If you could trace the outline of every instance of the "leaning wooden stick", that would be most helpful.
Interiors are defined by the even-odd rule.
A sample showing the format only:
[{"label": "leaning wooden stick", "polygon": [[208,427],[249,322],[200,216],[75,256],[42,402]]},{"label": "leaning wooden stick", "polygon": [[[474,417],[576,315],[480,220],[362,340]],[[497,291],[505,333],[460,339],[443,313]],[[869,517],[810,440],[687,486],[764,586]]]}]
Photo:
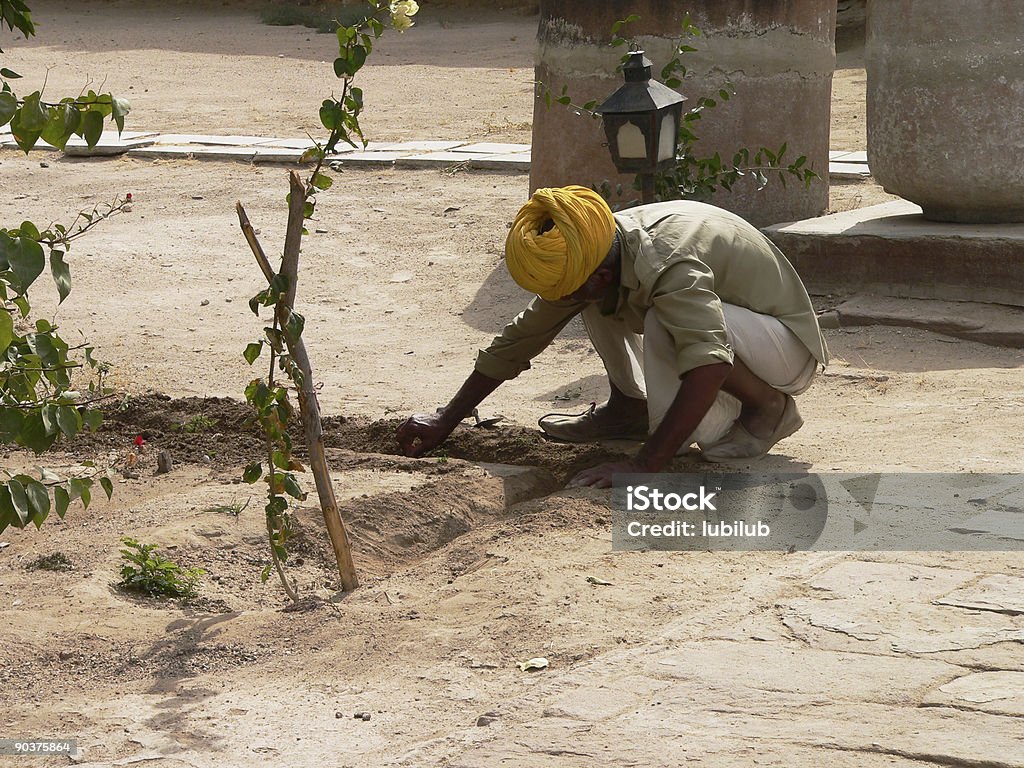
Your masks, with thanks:
[{"label": "leaning wooden stick", "polygon": [[[350,541],[338,508],[324,452],[322,422],[309,359],[302,337],[293,339],[285,332],[285,340],[292,358],[302,374],[302,383],[298,390],[299,409],[309,454],[309,464],[313,473],[321,508],[336,559],[343,591],[352,591],[359,585],[352,557]],[[280,272],[287,280],[288,289],[275,307],[280,326],[284,328],[293,306],[297,281],[297,273],[306,198],[305,189],[297,173],[291,172],[290,177],[290,200],[284,252]],[[236,206],[241,228],[268,283],[273,280],[275,273],[253,230],[242,204],[238,202]]]}]

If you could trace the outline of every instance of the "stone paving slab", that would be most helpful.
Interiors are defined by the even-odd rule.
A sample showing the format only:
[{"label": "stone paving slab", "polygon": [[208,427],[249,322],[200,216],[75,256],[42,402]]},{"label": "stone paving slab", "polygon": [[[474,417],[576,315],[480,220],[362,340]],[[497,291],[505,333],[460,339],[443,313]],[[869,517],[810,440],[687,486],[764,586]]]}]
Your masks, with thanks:
[{"label": "stone paving slab", "polygon": [[115,156],[123,154],[131,150],[150,146],[155,143],[154,138],[143,138],[105,141],[101,139],[95,146],[89,147],[83,139],[69,140],[64,150],[64,154],[68,156],[93,157]]},{"label": "stone paving slab", "polygon": [[440,151],[408,156],[401,156],[396,159],[396,167],[413,168],[440,167],[448,167],[490,157],[485,154],[480,154],[450,151]]},{"label": "stone paving slab", "polygon": [[935,601],[938,604],[974,610],[983,610],[1012,615],[1024,615],[1024,578],[1001,574],[993,574],[985,577],[976,583],[957,590]]},{"label": "stone paving slab", "polygon": [[855,297],[839,305],[834,311],[838,327],[850,327],[880,325],[893,325],[903,327],[917,327],[956,337],[988,344],[1018,348],[1024,347],[1024,309],[977,302],[948,302],[933,300],[884,297],[864,295]]},{"label": "stone paving slab", "polygon": [[920,207],[906,201],[893,201],[874,206],[797,222],[773,225],[763,230],[788,257],[812,292],[826,293],[855,291],[887,296],[995,303],[1024,307],[1024,224],[999,224],[983,225],[930,222],[923,218]]},{"label": "stone paving slab", "polygon": [[200,145],[170,145],[154,144],[142,148],[130,150],[128,154],[133,157],[156,158],[188,158],[218,160],[245,160],[252,161],[257,153],[255,147],[206,146]]},{"label": "stone paving slab", "polygon": [[409,154],[419,154],[445,151],[460,147],[466,143],[461,141],[426,140],[426,141],[392,142],[370,142],[368,149],[403,152]]},{"label": "stone paving slab", "polygon": [[531,145],[527,144],[480,142],[481,143],[463,144],[454,151],[463,152],[479,153],[491,155],[500,155],[512,153],[531,152]]},{"label": "stone paving slab", "polygon": [[477,169],[486,170],[517,171],[529,171],[531,162],[530,153],[512,153],[508,154],[493,155],[476,158],[470,161],[470,166]]},{"label": "stone paving slab", "polygon": [[[49,152],[56,151],[60,151],[58,148],[41,139],[36,142],[32,150],[33,151],[45,151]],[[0,141],[0,147],[12,149],[20,149],[11,134],[7,134],[7,138]]]},{"label": "stone paving slab", "polygon": [[255,149],[254,161],[259,162],[288,163],[298,163],[301,159],[307,150],[291,148],[258,146]]},{"label": "stone paving slab", "polygon": [[339,157],[331,156],[332,160],[343,165],[393,166],[398,158],[404,157],[405,153],[401,152],[387,151],[374,151],[353,151],[345,153]]},{"label": "stone paving slab", "polygon": [[262,147],[275,147],[304,150],[316,146],[316,142],[308,138],[294,138],[288,139],[276,138],[267,141],[266,143],[259,145]]},{"label": "stone paving slab", "polygon": [[868,160],[866,151],[829,151],[829,158],[830,162],[836,161],[840,161],[844,163],[852,163],[867,164]]},{"label": "stone paving slab", "polygon": [[869,168],[866,164],[850,162],[841,162],[831,161],[829,164],[829,173],[830,177],[850,179],[858,179],[870,177],[871,173]]},{"label": "stone paving slab", "polygon": [[922,703],[929,706],[948,706],[973,709],[981,712],[1018,717],[1024,717],[1024,673],[1016,672],[995,671],[967,674],[937,688],[925,696]]},{"label": "stone paving slab", "polygon": [[276,139],[257,136],[231,135],[195,135],[186,143],[192,143],[204,145],[235,147],[248,147],[272,143]]}]

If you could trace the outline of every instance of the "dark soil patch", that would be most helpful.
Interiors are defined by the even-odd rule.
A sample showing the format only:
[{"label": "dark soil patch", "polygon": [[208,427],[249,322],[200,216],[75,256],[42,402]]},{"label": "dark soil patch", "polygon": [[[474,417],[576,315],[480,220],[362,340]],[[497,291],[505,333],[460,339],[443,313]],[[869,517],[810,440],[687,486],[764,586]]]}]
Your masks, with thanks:
[{"label": "dark soil patch", "polygon": [[[93,454],[99,450],[128,450],[139,435],[153,448],[168,450],[178,463],[212,463],[219,466],[240,466],[261,457],[264,449],[260,434],[250,421],[250,410],[244,402],[228,398],[172,398],[157,393],[129,398],[121,407],[108,410],[100,430],[95,433],[84,433],[60,448],[74,454]],[[478,462],[544,467],[563,483],[580,469],[606,461],[621,460],[626,454],[597,445],[562,444],[546,439],[539,430],[515,426],[469,427],[468,423],[458,428],[447,441],[429,456],[437,458],[449,457]],[[402,419],[377,420],[331,416],[323,420],[326,447],[355,452],[402,456],[395,436]],[[298,417],[292,430],[301,454]]]}]

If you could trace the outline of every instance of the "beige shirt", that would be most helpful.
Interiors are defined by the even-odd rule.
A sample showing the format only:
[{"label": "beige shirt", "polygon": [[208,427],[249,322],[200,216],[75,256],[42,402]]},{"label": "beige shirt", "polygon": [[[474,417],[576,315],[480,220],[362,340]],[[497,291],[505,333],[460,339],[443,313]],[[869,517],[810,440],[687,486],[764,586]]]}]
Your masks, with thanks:
[{"label": "beige shirt", "polygon": [[[727,341],[722,305],[723,301],[774,317],[791,330],[823,367],[830,359],[810,299],[797,273],[782,253],[757,229],[738,216],[713,206],[691,201],[671,201],[633,208],[614,215],[622,244],[620,286],[603,302],[601,311],[622,321],[628,330],[642,335],[646,313],[652,310],[674,340],[679,376],[697,367],[722,362],[733,363],[733,352]],[[507,380],[530,368],[529,361],[546,348],[565,325],[588,305],[569,301],[550,302],[537,297],[477,357],[476,370],[494,379]]]}]

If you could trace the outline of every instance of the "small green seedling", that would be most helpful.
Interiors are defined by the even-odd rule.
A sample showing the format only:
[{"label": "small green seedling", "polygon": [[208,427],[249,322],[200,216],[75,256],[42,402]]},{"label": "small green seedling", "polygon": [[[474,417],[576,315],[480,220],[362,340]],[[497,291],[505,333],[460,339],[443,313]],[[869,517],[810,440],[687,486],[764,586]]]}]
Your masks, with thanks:
[{"label": "small green seedling", "polygon": [[197,584],[204,571],[198,568],[183,568],[171,560],[164,557],[156,551],[156,544],[143,544],[129,537],[125,537],[121,539],[125,547],[120,550],[122,559],[120,588],[130,591],[138,592],[151,596],[162,596],[187,600],[195,597]]}]

